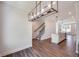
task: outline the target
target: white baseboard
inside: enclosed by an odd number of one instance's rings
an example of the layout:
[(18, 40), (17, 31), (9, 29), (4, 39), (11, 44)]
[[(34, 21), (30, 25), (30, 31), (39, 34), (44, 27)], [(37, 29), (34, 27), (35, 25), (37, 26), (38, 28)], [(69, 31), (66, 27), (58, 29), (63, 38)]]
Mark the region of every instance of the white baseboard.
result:
[(32, 47), (32, 45), (29, 45), (25, 47), (17, 48), (12, 50), (2, 51), (4, 52), (0, 53), (0, 56), (6, 56), (6, 55), (14, 53), (24, 49), (26, 49), (30, 47)]

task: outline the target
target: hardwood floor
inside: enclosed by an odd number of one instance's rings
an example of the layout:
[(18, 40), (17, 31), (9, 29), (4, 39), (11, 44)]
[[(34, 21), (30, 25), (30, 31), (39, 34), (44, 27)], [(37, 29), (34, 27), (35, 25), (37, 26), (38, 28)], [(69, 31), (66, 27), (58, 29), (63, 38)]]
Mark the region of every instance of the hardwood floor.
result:
[[(75, 52), (75, 40), (73, 40), (69, 42), (68, 41), (68, 40), (63, 41), (63, 42), (58, 45), (53, 43), (51, 43), (51, 39), (43, 40), (40, 41), (36, 39), (33, 39), (33, 44), (32, 42), (33, 46), (32, 48), (25, 49), (21, 51), (15, 53), (5, 56), (6, 57), (77, 57), (78, 56)], [(73, 43), (70, 43), (71, 42)]]

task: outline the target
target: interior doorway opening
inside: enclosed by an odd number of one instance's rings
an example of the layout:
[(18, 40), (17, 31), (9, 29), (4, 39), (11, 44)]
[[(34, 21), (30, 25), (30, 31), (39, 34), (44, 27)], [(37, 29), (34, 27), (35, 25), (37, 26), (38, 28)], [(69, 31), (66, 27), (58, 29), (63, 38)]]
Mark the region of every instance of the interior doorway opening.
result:
[[(74, 51), (75, 53), (76, 47), (76, 42), (77, 36), (76, 32), (77, 34), (76, 26), (76, 22), (72, 22), (68, 21), (67, 22), (63, 21), (62, 23), (61, 21), (61, 27), (59, 28), (61, 28), (60, 32), (63, 33), (65, 33), (65, 42), (66, 44), (65, 45), (70, 48), (68, 48), (68, 49)], [(74, 50), (72, 50), (72, 49), (73, 49)]]

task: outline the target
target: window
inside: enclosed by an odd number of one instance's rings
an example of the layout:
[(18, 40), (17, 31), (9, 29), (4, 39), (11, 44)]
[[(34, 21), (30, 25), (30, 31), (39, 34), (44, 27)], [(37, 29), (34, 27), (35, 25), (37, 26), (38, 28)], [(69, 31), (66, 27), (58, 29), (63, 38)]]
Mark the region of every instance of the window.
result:
[(61, 28), (61, 32), (71, 32), (71, 25), (66, 24), (62, 24)]

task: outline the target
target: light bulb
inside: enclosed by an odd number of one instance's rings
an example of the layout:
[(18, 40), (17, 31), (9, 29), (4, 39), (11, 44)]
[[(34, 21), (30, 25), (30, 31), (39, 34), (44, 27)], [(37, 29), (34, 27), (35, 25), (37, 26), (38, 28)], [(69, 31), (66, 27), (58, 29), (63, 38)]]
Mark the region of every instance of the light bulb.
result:
[(36, 14), (33, 16), (36, 17)]
[(33, 16), (30, 17), (33, 18)]
[(57, 3), (55, 2), (54, 0), (53, 5)]
[(44, 12), (44, 9), (42, 9), (41, 12)]
[(49, 4), (48, 7), (49, 9), (51, 6), (51, 4)]
[(38, 11), (37, 15), (41, 14), (39, 13)]

